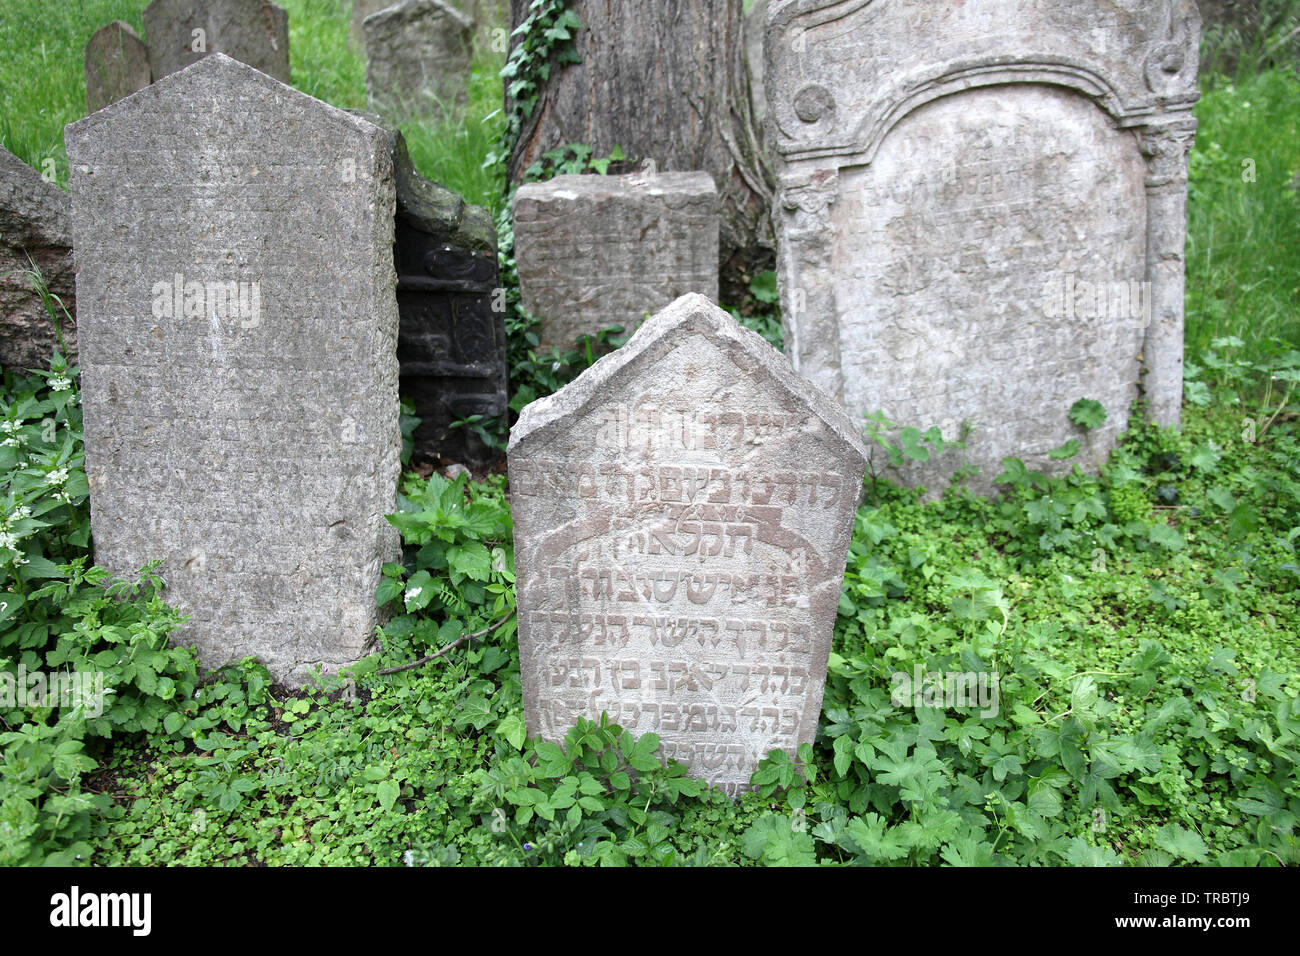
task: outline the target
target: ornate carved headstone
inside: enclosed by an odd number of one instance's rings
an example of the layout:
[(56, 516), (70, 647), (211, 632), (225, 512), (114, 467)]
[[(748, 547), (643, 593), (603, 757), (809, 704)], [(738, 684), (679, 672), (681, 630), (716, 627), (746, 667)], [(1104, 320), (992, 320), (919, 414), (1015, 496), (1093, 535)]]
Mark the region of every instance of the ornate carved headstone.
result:
[(317, 665), (330, 672), (365, 655), (373, 640), (380, 566), (398, 555), (396, 535), (383, 516), (395, 510), (399, 455), (396, 279), (392, 251), (395, 208), (391, 132), (320, 102), (222, 54), (214, 54), (67, 128), (81, 345), (86, 454), (96, 561), (124, 574), (162, 558), (169, 599), (192, 617), (175, 639), (196, 644), (205, 667), (256, 654), (279, 681), (299, 685)]
[[(0, 147), (0, 366), (11, 370), (48, 369), (51, 354), (58, 345), (55, 325), (26, 271), (35, 264), (51, 292), (61, 298), (68, 315), (75, 316), (74, 270), (68, 216), (68, 195), (10, 152)], [(66, 358), (73, 363), (76, 358), (76, 327), (59, 311)]]
[(627, 730), (660, 733), (664, 755), (684, 761), (693, 773), (734, 793), (744, 788), (758, 763), (772, 748), (792, 752), (815, 736), (845, 562), (866, 464), (862, 440), (842, 409), (795, 373), (785, 358), (702, 296), (688, 294), (649, 320), (622, 349), (606, 356), (561, 391), (526, 407), (510, 437), (509, 472), (514, 519), (522, 676), (528, 731), (558, 741), (580, 716), (598, 720), (603, 711)]
[(128, 24), (119, 20), (109, 24), (94, 33), (87, 45), (85, 53), (85, 70), (87, 94), (87, 113), (92, 113), (150, 84), (151, 76), (148, 48)]
[[(901, 426), (941, 426), (949, 439), (971, 424), (966, 461), (982, 469), (974, 488), (987, 491), (1006, 455), (1042, 470), (1069, 468), (1046, 454), (1081, 432), (1067, 420), (1071, 404), (1088, 397), (1105, 405), (1110, 421), (1089, 436), (1092, 454), (1103, 458), (1125, 423), (1145, 364), (1145, 395), (1160, 423), (1177, 422), (1181, 405), (1186, 163), (1194, 132), (1199, 20), (1193, 0), (979, 0), (945, 4), (924, 0), (791, 0), (771, 7), (766, 41), (769, 135), (780, 183), (778, 200), (779, 272), (788, 348), (795, 367), (858, 415), (880, 409)], [(935, 491), (961, 460), (953, 454), (907, 473)]]
[(219, 52), (245, 63), (287, 84), (290, 80), (288, 12), (268, 0), (155, 0), (144, 10), (143, 18), (154, 80), (186, 67), (206, 55)]
[(396, 246), (397, 292), (400, 321), (398, 347), (402, 394), (413, 400), (421, 422), (414, 434), (414, 455), (418, 460), (439, 457), (477, 467), (499, 459), (501, 453), (484, 445), (470, 428), (451, 424), (478, 416), (497, 419), (508, 413), (506, 373), (504, 312), (493, 308), (498, 302), (499, 272), (496, 254), (496, 234), (489, 212), (416, 173), (399, 132), (395, 139), (394, 158), (397, 188)]
[(466, 101), (472, 58), (472, 21), (469, 16), (441, 0), (405, 0), (368, 16), (363, 23), (367, 63), (366, 82), (371, 108), (385, 116), (400, 120), (412, 117), (439, 118)]
[(621, 176), (562, 175), (541, 183), (529, 183), (518, 188), (513, 209), (517, 266), (524, 309), (543, 320), (542, 344), (569, 348), (577, 337), (621, 324), (629, 333), (648, 312), (654, 312), (691, 291), (716, 300), (718, 292), (719, 205), (713, 179), (705, 172), (654, 172)]

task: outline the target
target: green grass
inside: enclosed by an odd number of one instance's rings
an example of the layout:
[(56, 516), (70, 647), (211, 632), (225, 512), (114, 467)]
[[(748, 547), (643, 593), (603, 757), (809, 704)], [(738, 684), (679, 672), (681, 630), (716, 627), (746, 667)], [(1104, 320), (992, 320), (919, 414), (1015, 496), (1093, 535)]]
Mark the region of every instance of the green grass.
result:
[[(1191, 161), (1191, 185), (1188, 208), (1187, 276), (1187, 355), (1198, 356), (1216, 337), (1235, 336), (1250, 344), (1248, 352), (1254, 357), (1275, 337), (1294, 344), (1300, 340), (1300, 205), (1296, 189), (1300, 165), (1300, 78), (1293, 71), (1272, 70), (1237, 85), (1227, 85), (1207, 94), (1197, 108), (1200, 127)], [(1245, 181), (1252, 164), (1255, 182)]]
[[(77, 0), (73, 3), (44, 0), (3, 0), (0, 26), (0, 144), (38, 170), (46, 158), (54, 158), (60, 183), (67, 183), (67, 162), (63, 139), (63, 126), (85, 116), (84, 48), (93, 32), (117, 18), (126, 21), (143, 37), (142, 13), (149, 0)], [(504, 63), (504, 54), (483, 50), (476, 56), (466, 109), (440, 125), (412, 121), (401, 126), (418, 171), (495, 213), (501, 208), (503, 179), (499, 169), (482, 166), (502, 127), (500, 70)], [(289, 13), (291, 72), (295, 88), (342, 109), (366, 109), (365, 63), (362, 51), (349, 39), (350, 0), (282, 0)]]

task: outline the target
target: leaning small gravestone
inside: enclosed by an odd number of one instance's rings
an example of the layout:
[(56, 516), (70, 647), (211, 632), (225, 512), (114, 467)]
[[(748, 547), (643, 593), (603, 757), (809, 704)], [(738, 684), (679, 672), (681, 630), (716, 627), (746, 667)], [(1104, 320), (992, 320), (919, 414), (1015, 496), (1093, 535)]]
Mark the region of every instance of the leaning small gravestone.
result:
[(595, 720), (604, 712), (628, 731), (660, 734), (664, 756), (680, 759), (694, 774), (735, 794), (746, 786), (759, 761), (772, 749), (795, 750), (815, 736), (848, 546), (866, 465), (862, 440), (841, 408), (798, 376), (784, 357), (701, 295), (686, 295), (647, 321), (624, 347), (600, 360), (564, 389), (525, 408), (510, 438), (509, 475), (514, 518), (521, 670), (529, 734), (559, 742), (580, 716)]
[(87, 95), (87, 113), (92, 113), (149, 85), (152, 80), (148, 48), (129, 25), (121, 21), (114, 21), (94, 33), (85, 50), (85, 70)]
[(466, 101), (472, 58), (472, 20), (465, 14), (441, 0), (407, 0), (369, 15), (364, 21), (367, 90), (372, 109), (389, 118), (402, 120), (413, 117), (438, 118), (447, 115)]
[(186, 67), (207, 54), (219, 52), (245, 63), (287, 84), (290, 80), (288, 12), (268, 0), (155, 0), (144, 10), (143, 17), (153, 76), (157, 79)]
[(191, 618), (174, 638), (195, 645), (206, 668), (255, 654), (284, 684), (301, 685), (315, 667), (331, 672), (366, 655), (374, 639), (381, 564), (398, 556), (396, 534), (383, 516), (395, 510), (400, 450), (392, 133), (314, 99), (222, 54), (214, 54), (67, 128), (81, 347), (85, 446), (96, 562), (128, 575), (152, 559), (162, 559), (169, 599)]
[(1110, 421), (1087, 435), (1093, 460), (1102, 460), (1124, 427), (1141, 379), (1155, 418), (1164, 425), (1178, 421), (1182, 388), (1183, 272), (1188, 151), (1194, 137), (1199, 20), (1193, 0), (973, 0), (948, 4), (911, 0), (851, 4), (811, 0), (772, 5), (765, 46), (769, 136), (779, 182), (776, 222), (786, 340), (794, 366), (858, 415), (879, 410), (902, 426), (938, 427), (952, 440), (971, 424), (965, 456), (953, 454), (913, 467), (904, 475), (936, 490), (963, 463), (981, 469), (971, 487), (987, 492), (1005, 457), (1019, 457), (1035, 469), (1059, 472), (1073, 465), (1048, 453), (1083, 434), (1067, 417), (1075, 401), (1100, 400)]
[(719, 270), (719, 208), (717, 191), (711, 177), (705, 172), (654, 172), (624, 176), (562, 175), (544, 182), (525, 184), (518, 189), (514, 204), (516, 260), (524, 309), (543, 320), (542, 344), (569, 348), (577, 337), (621, 324), (629, 333), (646, 314), (665, 306), (681, 295), (693, 292), (717, 299)]
[[(60, 298), (68, 315), (75, 316), (74, 272), (66, 193), (14, 155), (0, 147), (0, 366), (12, 371), (48, 370), (51, 354), (58, 345), (56, 326), (27, 272), (35, 265), (40, 271), (49, 291)], [(67, 359), (76, 360), (76, 327), (56, 306)]]
[(400, 331), (398, 343), (402, 394), (413, 402), (420, 423), (413, 435), (413, 454), (419, 461), (440, 458), (476, 466), (500, 462), (501, 453), (483, 443), (471, 427), (454, 423), (503, 417), (508, 411), (504, 309), (501, 304), (495, 228), (488, 210), (467, 204), (462, 197), (417, 173), (400, 132), (394, 137), (394, 161), (397, 191), (395, 250)]

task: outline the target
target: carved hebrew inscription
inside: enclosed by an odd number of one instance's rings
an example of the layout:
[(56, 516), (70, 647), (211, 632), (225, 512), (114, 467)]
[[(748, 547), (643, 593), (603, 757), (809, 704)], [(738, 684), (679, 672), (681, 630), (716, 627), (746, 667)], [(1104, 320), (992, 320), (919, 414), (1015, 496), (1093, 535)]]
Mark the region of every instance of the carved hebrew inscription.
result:
[[(844, 415), (818, 394), (815, 406), (781, 388), (750, 350), (763, 349), (766, 361), (794, 375), (780, 356), (699, 296), (688, 296), (651, 320), (624, 350), (641, 345), (631, 360), (621, 351), (603, 361), (623, 360), (618, 373), (594, 382), (587, 375), (605, 370), (600, 363), (571, 386), (591, 392), (579, 411), (535, 426), (527, 411), (512, 439), (510, 473), (520, 591), (520, 636), (529, 731), (558, 741), (581, 715), (595, 720), (603, 712), (634, 733), (660, 733), (664, 754), (685, 761), (696, 774), (735, 793), (746, 784), (758, 761), (775, 747), (792, 752), (815, 732), (835, 611), (865, 461)], [(691, 304), (708, 321), (692, 322)], [(572, 405), (563, 392), (550, 401)]]

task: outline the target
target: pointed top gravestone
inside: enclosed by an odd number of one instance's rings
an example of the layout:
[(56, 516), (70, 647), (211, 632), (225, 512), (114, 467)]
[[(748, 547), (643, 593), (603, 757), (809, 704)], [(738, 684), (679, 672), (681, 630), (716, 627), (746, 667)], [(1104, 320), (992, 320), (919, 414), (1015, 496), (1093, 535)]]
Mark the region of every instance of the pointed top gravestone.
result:
[(396, 535), (384, 516), (395, 509), (400, 450), (392, 134), (376, 125), (307, 96), (236, 60), (216, 53), (67, 128), (81, 348), (86, 460), (96, 561), (124, 575), (160, 558), (170, 600), (191, 617), (174, 639), (196, 645), (205, 668), (258, 655), (279, 682), (301, 685), (315, 667), (334, 672), (368, 653), (378, 621), (375, 595), (382, 564), (398, 555)]
[(85, 63), (87, 113), (92, 113), (149, 85), (152, 79), (148, 48), (130, 26), (122, 21), (114, 21), (94, 33), (86, 46)]
[[(880, 411), (900, 426), (939, 427), (948, 440), (966, 436), (966, 451), (909, 464), (903, 477), (938, 491), (960, 466), (976, 466), (975, 491), (990, 491), (1006, 457), (1017, 457), (1036, 470), (1063, 473), (1076, 462), (1050, 454), (1073, 439), (1085, 445), (1089, 465), (1099, 464), (1122, 433), (1140, 381), (1157, 422), (1176, 423), (1181, 408), (1187, 157), (1194, 136), (1199, 22), (1194, 0), (975, 0), (942, 4), (927, 0), (880, 0), (864, 3), (800, 0), (771, 5), (765, 46), (769, 136), (780, 188), (774, 213), (787, 347), (796, 367), (858, 415)], [(1101, 401), (1110, 419), (1086, 435), (1068, 416), (1080, 398)]]
[(556, 742), (582, 717), (598, 721), (602, 712), (629, 731), (660, 734), (664, 756), (681, 759), (693, 774), (735, 793), (745, 787), (758, 763), (772, 748), (792, 753), (815, 734), (848, 547), (865, 470), (865, 448), (844, 411), (795, 373), (783, 356), (700, 294), (685, 295), (646, 322), (623, 348), (602, 359), (564, 389), (525, 408), (509, 440), (509, 473), (514, 521), (522, 678), (528, 731)]
[(245, 63), (287, 84), (290, 80), (288, 12), (268, 0), (155, 0), (144, 10), (143, 17), (153, 77), (157, 79), (188, 66), (208, 54), (219, 52)]
[[(50, 292), (60, 297), (69, 315), (75, 316), (74, 275), (66, 193), (10, 152), (0, 147), (0, 366), (10, 371), (48, 370), (51, 355), (58, 344), (55, 321), (51, 318), (27, 271), (37, 266)], [(76, 356), (76, 326), (58, 311), (66, 356), (74, 364)]]

